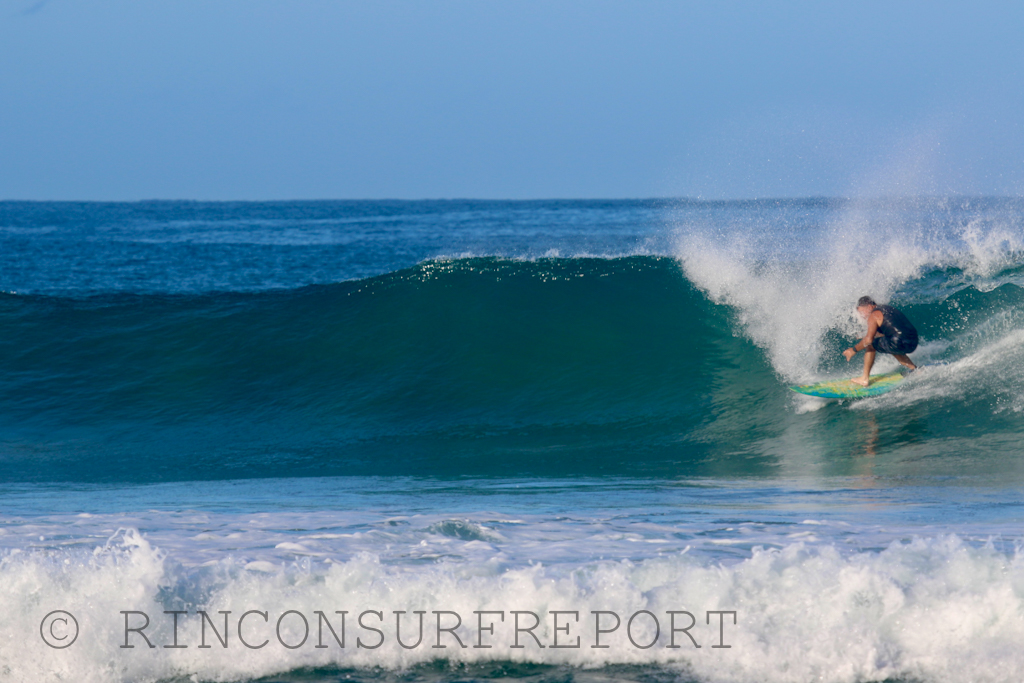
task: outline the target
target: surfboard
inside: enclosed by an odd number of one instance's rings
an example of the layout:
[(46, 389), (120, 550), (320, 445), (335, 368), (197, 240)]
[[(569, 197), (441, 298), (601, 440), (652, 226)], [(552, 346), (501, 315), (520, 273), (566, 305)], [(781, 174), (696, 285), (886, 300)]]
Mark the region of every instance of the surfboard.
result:
[(905, 377), (904, 371), (899, 370), (889, 373), (872, 376), (868, 387), (863, 387), (854, 383), (849, 379), (825, 381), (813, 384), (790, 386), (793, 391), (807, 395), (824, 398), (862, 398), (880, 395), (886, 393), (896, 387)]

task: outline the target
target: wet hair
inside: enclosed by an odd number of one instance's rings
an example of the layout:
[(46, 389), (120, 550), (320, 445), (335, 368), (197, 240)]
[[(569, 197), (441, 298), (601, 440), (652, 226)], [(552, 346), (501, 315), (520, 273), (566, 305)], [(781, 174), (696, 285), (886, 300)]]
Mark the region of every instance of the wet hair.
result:
[(858, 301), (857, 306), (858, 308), (862, 306), (877, 306), (876, 302), (869, 296), (862, 296)]

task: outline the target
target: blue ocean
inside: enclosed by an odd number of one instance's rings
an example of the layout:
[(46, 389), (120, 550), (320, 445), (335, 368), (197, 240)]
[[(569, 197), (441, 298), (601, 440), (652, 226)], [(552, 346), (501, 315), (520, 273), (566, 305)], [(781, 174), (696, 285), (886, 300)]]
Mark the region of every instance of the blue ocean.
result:
[[(0, 679), (4, 681), (157, 682), (495, 681), (637, 683), (985, 682), (1024, 680), (1024, 199), (927, 197), (915, 199), (500, 201), (141, 202), (137, 203), (0, 202)], [(840, 353), (865, 333), (854, 306), (862, 294), (900, 308), (920, 331), (916, 371), (885, 396), (829, 401), (796, 394), (791, 385), (860, 374)], [(875, 373), (894, 371), (897, 362), (880, 354)]]

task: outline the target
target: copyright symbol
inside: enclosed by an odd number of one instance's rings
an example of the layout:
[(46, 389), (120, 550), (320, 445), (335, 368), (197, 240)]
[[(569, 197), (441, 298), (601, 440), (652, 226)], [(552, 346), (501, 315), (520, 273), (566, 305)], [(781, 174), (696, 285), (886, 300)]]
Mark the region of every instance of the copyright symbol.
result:
[(79, 630), (78, 622), (71, 613), (61, 610), (55, 610), (47, 614), (43, 619), (40, 625), (40, 634), (44, 642), (53, 649), (64, 649), (74, 643), (78, 636)]

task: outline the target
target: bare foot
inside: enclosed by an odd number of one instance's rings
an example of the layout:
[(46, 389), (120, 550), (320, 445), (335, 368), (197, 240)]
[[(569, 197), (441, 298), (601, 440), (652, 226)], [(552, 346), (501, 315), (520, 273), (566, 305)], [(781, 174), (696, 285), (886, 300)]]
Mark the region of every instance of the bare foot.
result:
[(849, 381), (864, 387), (868, 387), (870, 380), (862, 378), (853, 378)]

